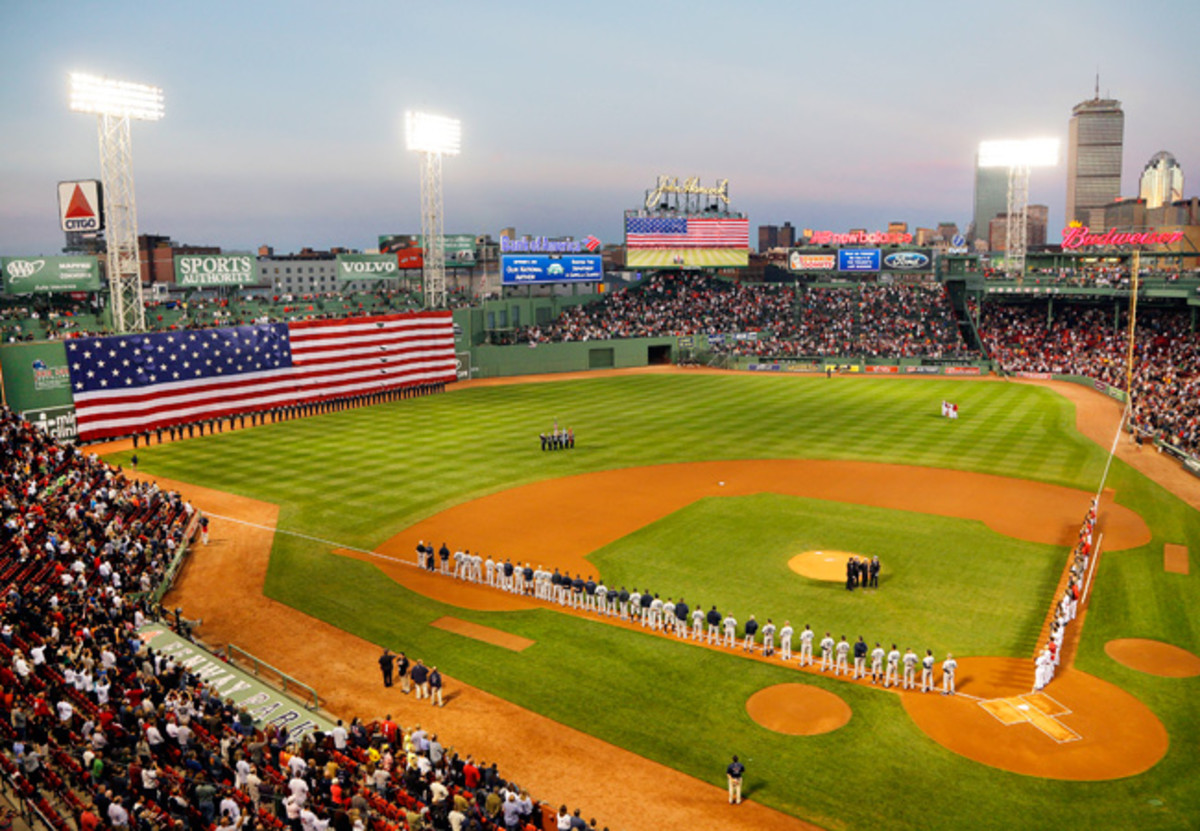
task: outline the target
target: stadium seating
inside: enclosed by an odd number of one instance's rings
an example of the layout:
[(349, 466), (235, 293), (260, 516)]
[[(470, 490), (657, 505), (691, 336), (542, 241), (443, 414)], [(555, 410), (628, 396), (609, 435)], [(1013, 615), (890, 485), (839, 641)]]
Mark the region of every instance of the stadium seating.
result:
[[(195, 527), (195, 510), (175, 493), (128, 478), (96, 457), (62, 445), (5, 409), (0, 412), (0, 500), (3, 516), (0, 544), (0, 774), (13, 788), (31, 818), (52, 829), (127, 827), (133, 829), (291, 828), (378, 831), (450, 827), (450, 811), (457, 803), (462, 828), (502, 828), (487, 812), (489, 794), (509, 788), (492, 765), (479, 767), (455, 754), (417, 746), (423, 738), (386, 723), (351, 724), (340, 749), (333, 735), (288, 736), (286, 728), (255, 724), (248, 714), (213, 693), (183, 665), (145, 649), (135, 632), (157, 612), (146, 598)], [(305, 779), (309, 795), (303, 811), (289, 799), (296, 778)], [(307, 762), (297, 777), (287, 762), (296, 755)], [(444, 783), (448, 795), (438, 803), (435, 780)], [(541, 825), (541, 805), (532, 804), (531, 819)], [(233, 821), (222, 819), (223, 810), (239, 814)]]

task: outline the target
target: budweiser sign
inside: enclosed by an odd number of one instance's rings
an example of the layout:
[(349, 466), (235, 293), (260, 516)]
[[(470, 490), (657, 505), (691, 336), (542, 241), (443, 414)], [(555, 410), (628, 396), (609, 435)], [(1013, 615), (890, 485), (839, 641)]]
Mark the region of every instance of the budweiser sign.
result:
[(1164, 245), (1176, 243), (1184, 238), (1184, 232), (1157, 232), (1152, 228), (1144, 231), (1120, 232), (1115, 228), (1103, 233), (1092, 233), (1088, 226), (1063, 228), (1062, 249), (1067, 250), (1075, 250), (1089, 247)]

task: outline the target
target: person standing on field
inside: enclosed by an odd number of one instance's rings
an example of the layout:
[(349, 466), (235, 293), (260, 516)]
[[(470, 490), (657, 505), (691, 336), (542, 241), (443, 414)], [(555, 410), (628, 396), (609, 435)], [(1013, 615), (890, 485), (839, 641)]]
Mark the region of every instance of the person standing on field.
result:
[(740, 804), (742, 800), (741, 793), (743, 779), (745, 771), (745, 767), (739, 760), (738, 756), (734, 755), (731, 762), (726, 769), (729, 793), (729, 804)]
[(927, 650), (927, 654), (922, 660), (922, 692), (927, 694), (933, 687), (933, 669), (935, 661), (932, 650)]

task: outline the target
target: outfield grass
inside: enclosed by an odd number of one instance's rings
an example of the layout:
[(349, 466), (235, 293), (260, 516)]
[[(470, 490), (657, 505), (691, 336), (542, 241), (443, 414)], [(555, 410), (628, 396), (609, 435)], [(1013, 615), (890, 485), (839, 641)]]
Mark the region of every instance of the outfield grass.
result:
[[(751, 758), (751, 795), (758, 801), (832, 827), (959, 828), (1055, 828), (1067, 826), (1173, 828), (1192, 826), (1200, 804), (1200, 722), (1194, 702), (1200, 680), (1160, 679), (1121, 668), (1102, 653), (1109, 637), (1155, 637), (1200, 652), (1200, 635), (1188, 610), (1200, 607), (1200, 580), (1162, 573), (1161, 543), (1181, 542), (1200, 552), (1200, 515), (1119, 462), (1111, 477), (1119, 501), (1144, 515), (1156, 537), (1148, 546), (1103, 557), (1079, 659), (1080, 667), (1119, 684), (1150, 705), (1172, 734), (1171, 750), (1160, 764), (1142, 776), (1110, 783), (1066, 783), (1022, 777), (963, 760), (926, 738), (906, 717), (896, 697), (806, 674), (803, 680), (842, 695), (855, 712), (848, 726), (819, 738), (790, 738), (757, 727), (745, 714), (744, 701), (763, 685), (800, 679), (794, 672), (546, 611), (485, 613), (452, 609), (390, 583), (372, 565), (331, 555), (315, 543), (278, 535), (265, 588), (270, 596), (379, 644), (433, 659), (449, 674), (586, 732), (716, 784), (731, 749)], [(1103, 467), (1103, 451), (1074, 432), (1072, 405), (1046, 389), (999, 383), (958, 383), (944, 380), (677, 375), (635, 376), (475, 389), (140, 450), (141, 465), (156, 473), (281, 504), (280, 528), (371, 548), (417, 519), (469, 498), (534, 480), (609, 468), (693, 460), (757, 458), (842, 458), (965, 469), (1092, 489)], [(875, 606), (910, 601), (910, 611), (886, 610), (896, 625), (940, 629), (950, 645), (986, 637), (999, 652), (1021, 653), (1034, 614), (1026, 610), (1008, 632), (972, 632), (996, 627), (993, 594), (971, 599), (945, 621), (902, 622), (906, 614), (936, 608), (919, 578), (903, 574), (910, 553), (900, 550), (883, 557), (892, 570)], [(537, 645), (517, 654), (425, 626), (446, 613), (531, 638)], [(1012, 561), (975, 557), (962, 583), (1006, 580), (1028, 544), (1012, 542)], [(753, 579), (701, 586), (707, 577), (688, 575), (704, 603), (735, 604), (754, 591)], [(574, 452), (542, 454), (535, 436), (555, 419), (576, 429), (580, 444)], [(823, 589), (830, 615), (849, 620), (866, 599)], [(763, 496), (762, 505), (805, 523), (806, 499), (777, 503)], [(837, 538), (851, 548), (857, 533), (888, 544), (867, 511), (862, 525)], [(970, 557), (971, 522), (944, 528)], [(942, 398), (958, 401), (963, 416), (954, 424), (936, 415)], [(1026, 575), (1033, 583), (997, 587), (995, 592), (1038, 591), (1046, 576)], [(627, 552), (612, 549), (599, 555), (633, 575)], [(699, 512), (733, 506), (740, 499), (697, 502)], [(648, 574), (670, 555), (641, 553)], [(894, 535), (926, 533), (918, 517)], [(619, 545), (638, 546), (640, 534), (662, 533), (658, 523)], [(729, 535), (728, 515), (711, 527)]]

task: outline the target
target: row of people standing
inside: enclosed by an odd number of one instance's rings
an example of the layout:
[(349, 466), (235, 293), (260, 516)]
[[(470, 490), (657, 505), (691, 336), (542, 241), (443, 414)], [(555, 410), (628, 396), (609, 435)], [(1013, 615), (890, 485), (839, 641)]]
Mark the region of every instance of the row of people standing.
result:
[(133, 447), (137, 448), (141, 442), (150, 447), (152, 437), (161, 445), (167, 436), (173, 441), (222, 432), (228, 427), (230, 431), (248, 426), (257, 426), (405, 399), (424, 396), (445, 391), (446, 383), (415, 384), (346, 396), (333, 397), (317, 401), (300, 402), (283, 406), (225, 415), (183, 423), (159, 426), (131, 434)]
[[(483, 583), (509, 592), (524, 594), (569, 608), (640, 623), (643, 628), (706, 644), (737, 648), (752, 654), (760, 649), (758, 638), (761, 632), (761, 654), (767, 658), (778, 654), (783, 662), (793, 660), (793, 639), (800, 640), (799, 667), (812, 666), (815, 634), (808, 624), (797, 634), (788, 620), (778, 628), (769, 617), (763, 625), (752, 615), (745, 621), (739, 638), (737, 617), (720, 613), (714, 604), (707, 613), (700, 604), (691, 607), (683, 597), (663, 599), (648, 589), (630, 591), (624, 586), (611, 589), (592, 575), (571, 575), (556, 568), (552, 573), (539, 565), (535, 570), (528, 562), (522, 567), (507, 560), (502, 563), (469, 552), (456, 552), (453, 575), (448, 569), (449, 549), (444, 542), (441, 549), (442, 573), (471, 582)], [(934, 691), (935, 658), (931, 649), (921, 658), (910, 648), (902, 655), (895, 644), (887, 652), (878, 641), (872, 651), (862, 636), (852, 645), (844, 636), (836, 643), (828, 632), (820, 642), (821, 670), (865, 679), (869, 657), (871, 682), (917, 690), (916, 667), (921, 667), (921, 691)], [(942, 663), (942, 693), (954, 695), (957, 661), (949, 653)], [(434, 570), (436, 552), (422, 542), (418, 546), (418, 565)], [(875, 556), (873, 574), (873, 585), (878, 585), (879, 559)], [(865, 566), (867, 558), (850, 558)], [(900, 675), (901, 663), (904, 668), (903, 682)], [(854, 670), (848, 663), (853, 656)]]
[(848, 558), (846, 566), (846, 590), (853, 591), (856, 587), (871, 588), (878, 588), (881, 569), (881, 563), (879, 557), (875, 556), (869, 559), (865, 557), (852, 556)]

